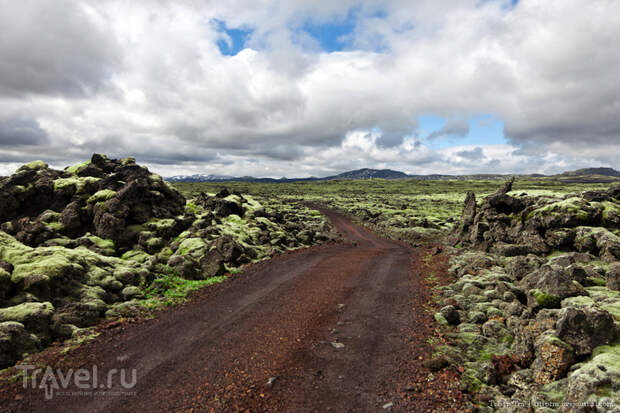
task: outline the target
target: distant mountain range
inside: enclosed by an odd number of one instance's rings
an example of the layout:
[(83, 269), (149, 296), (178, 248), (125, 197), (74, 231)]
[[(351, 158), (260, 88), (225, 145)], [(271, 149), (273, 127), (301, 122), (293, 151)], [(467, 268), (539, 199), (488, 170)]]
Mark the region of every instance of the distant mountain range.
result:
[(414, 178), (429, 179), (442, 179), (442, 177), (450, 177), (447, 175), (439, 175), (417, 176), (409, 175), (403, 172), (386, 169), (374, 169), (364, 168), (357, 170), (344, 172), (337, 175), (320, 178), (315, 177), (303, 178), (288, 178), (284, 177), (279, 179), (269, 178), (258, 178), (249, 176), (241, 177), (237, 177), (214, 175), (203, 175), (199, 174), (193, 175), (181, 175), (164, 178), (170, 182), (224, 182), (229, 181), (252, 182), (287, 182), (310, 181), (344, 180), (367, 179), (410, 179)]
[[(288, 178), (284, 177), (279, 179), (269, 178), (258, 178), (249, 176), (237, 177), (222, 175), (205, 175), (201, 174), (187, 175), (180, 175), (164, 178), (170, 182), (228, 182), (232, 181), (247, 182), (267, 182), (280, 183), (306, 181), (352, 180), (361, 179), (407, 179), (430, 180), (453, 179), (502, 179), (511, 174), (483, 174), (461, 175), (444, 175), (440, 174), (428, 175), (410, 175), (403, 172), (387, 169), (374, 169), (365, 168), (356, 170), (344, 172), (337, 175), (320, 178), (315, 177), (303, 178)], [(559, 176), (575, 176), (598, 175), (609, 177), (616, 177), (620, 178), (620, 172), (612, 168), (588, 168), (565, 172)], [(532, 177), (543, 177), (546, 175), (538, 174), (521, 175), (521, 176)]]

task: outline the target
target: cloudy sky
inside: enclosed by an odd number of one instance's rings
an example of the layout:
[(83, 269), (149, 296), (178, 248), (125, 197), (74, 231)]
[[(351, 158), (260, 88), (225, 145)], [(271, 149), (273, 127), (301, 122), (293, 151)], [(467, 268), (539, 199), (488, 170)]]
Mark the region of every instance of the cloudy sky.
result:
[(620, 167), (620, 17), (617, 0), (225, 0), (124, 0), (0, 0), (0, 174), (8, 174), (20, 164), (38, 158), (60, 168), (89, 158), (94, 151), (117, 157), (134, 156), (160, 174), (204, 173), (281, 177), (323, 176), (360, 167), (391, 168), (411, 173), (556, 172), (588, 166)]

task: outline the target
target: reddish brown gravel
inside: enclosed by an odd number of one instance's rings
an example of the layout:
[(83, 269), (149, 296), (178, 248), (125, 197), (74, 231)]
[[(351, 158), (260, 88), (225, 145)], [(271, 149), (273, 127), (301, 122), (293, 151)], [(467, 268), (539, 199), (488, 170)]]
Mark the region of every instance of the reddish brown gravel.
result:
[(82, 395), (56, 393), (51, 400), (45, 400), (43, 389), (23, 389), (21, 383), (3, 384), (0, 390), (0, 411), (67, 412), (263, 412), (287, 412), (462, 411), (466, 399), (458, 390), (456, 374), (449, 371), (431, 373), (422, 363), (431, 356), (427, 338), (437, 335), (429, 306), (431, 296), (430, 283), (425, 276), (430, 270), (441, 276), (446, 261), (439, 256), (429, 260), (429, 249), (412, 249), (400, 243), (383, 239), (330, 211), (324, 211), (349, 242), (320, 246), (284, 255), (256, 264), (224, 283), (200, 291), (186, 304), (157, 313), (154, 319), (143, 319), (133, 323), (111, 322), (100, 325), (100, 336), (65, 355), (57, 348), (46, 351), (36, 358), (37, 363), (63, 369), (97, 366), (101, 384), (111, 369), (125, 369), (129, 380), (132, 368), (137, 372), (137, 384), (132, 389), (124, 390), (117, 381), (111, 392), (124, 391), (130, 394)]

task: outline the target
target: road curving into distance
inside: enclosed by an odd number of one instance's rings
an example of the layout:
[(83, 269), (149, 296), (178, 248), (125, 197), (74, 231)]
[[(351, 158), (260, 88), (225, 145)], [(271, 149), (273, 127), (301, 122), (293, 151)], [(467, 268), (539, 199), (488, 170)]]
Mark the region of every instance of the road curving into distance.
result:
[(386, 240), (354, 224), (336, 212), (323, 210), (348, 242), (319, 246), (280, 256), (251, 266), (241, 275), (232, 277), (229, 281), (200, 291), (186, 304), (160, 312), (154, 319), (141, 321), (122, 328), (104, 328), (99, 337), (71, 353), (74, 364), (90, 369), (95, 364), (101, 384), (113, 368), (126, 373), (126, 385), (135, 370), (137, 384), (129, 389), (118, 383), (104, 395), (72, 394), (78, 388), (61, 389), (48, 401), (42, 389), (22, 389), (20, 384), (13, 393), (0, 394), (2, 411), (81, 412), (104, 412), (235, 411), (320, 412), (424, 411), (432, 408), (433, 401), (423, 396), (426, 392), (410, 385), (414, 380), (424, 381), (428, 371), (422, 371), (420, 360), (428, 355), (427, 334), (430, 319), (424, 309), (428, 296), (422, 292), (421, 274), (411, 271), (421, 252), (395, 241)]

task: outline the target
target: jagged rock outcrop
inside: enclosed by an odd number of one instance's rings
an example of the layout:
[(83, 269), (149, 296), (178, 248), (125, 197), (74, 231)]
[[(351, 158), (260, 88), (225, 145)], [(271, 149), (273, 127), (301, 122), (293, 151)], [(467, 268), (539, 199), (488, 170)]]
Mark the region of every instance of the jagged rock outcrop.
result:
[[(481, 401), (490, 401), (489, 412), (496, 406), (552, 406), (550, 410), (563, 412), (612, 411), (620, 405), (620, 345), (620, 294), (618, 290), (620, 271), (620, 226), (617, 218), (620, 211), (620, 187), (563, 196), (512, 196), (510, 192), (513, 181), (509, 182), (476, 207), (474, 194), (467, 194), (461, 223), (453, 230), (451, 242), (465, 248), (451, 258), (451, 272), (457, 281), (442, 288), (443, 306), (435, 317), (443, 321), (450, 343), (435, 350), (434, 359), (446, 360), (449, 365), (461, 368), (463, 386), (477, 394)], [(595, 410), (587, 410), (586, 406), (595, 406)], [(449, 324), (446, 315), (453, 321)]]
[(476, 202), (476, 198), (474, 193), (470, 191), (471, 192), (467, 192), (463, 210), (461, 219), (462, 225), (461, 230), (466, 232), (474, 222), (476, 216), (477, 208)]
[(464, 206), (461, 225), (456, 227), (451, 236), (452, 243), (470, 246), (486, 251), (490, 251), (506, 256), (517, 256), (531, 253), (540, 255), (555, 250), (573, 250), (592, 253), (608, 260), (616, 260), (620, 258), (620, 238), (616, 233), (620, 226), (620, 203), (618, 186), (605, 191), (587, 191), (580, 195), (568, 195), (561, 198), (549, 196), (510, 196), (513, 181), (509, 181), (499, 190), (485, 199), (480, 208), (476, 208), (474, 194), (468, 194)]
[(243, 265), (276, 253), (335, 239), (336, 235), (328, 221), (301, 204), (292, 205), (289, 212), (265, 207), (251, 197), (223, 190), (214, 196), (203, 194), (188, 202), (177, 190), (131, 158), (116, 160), (95, 153), (88, 162), (59, 171), (50, 168), (44, 162), (36, 161), (21, 167), (12, 176), (0, 178), (0, 369), (12, 365), (25, 354), (41, 349), (54, 341), (75, 337), (105, 316), (132, 316), (141, 304), (141, 300), (166, 299), (168, 290), (198, 283), (184, 280), (220, 281)]
[(94, 154), (89, 162), (60, 171), (50, 169), (45, 163), (35, 162), (23, 166), (12, 176), (0, 182), (0, 222), (4, 222), (2, 229), (27, 245), (35, 247), (51, 239), (66, 236), (76, 238), (90, 232), (103, 239), (113, 240), (119, 249), (130, 247), (137, 234), (130, 228), (158, 219), (172, 218), (184, 212), (185, 200), (181, 194), (159, 176), (151, 173), (147, 168), (137, 165), (134, 159), (112, 160), (103, 155)]
[(579, 308), (567, 307), (562, 310), (556, 323), (556, 330), (559, 338), (571, 345), (574, 351), (577, 356), (589, 355), (596, 347), (609, 344), (613, 341), (616, 335), (613, 316), (609, 312), (593, 308)]

